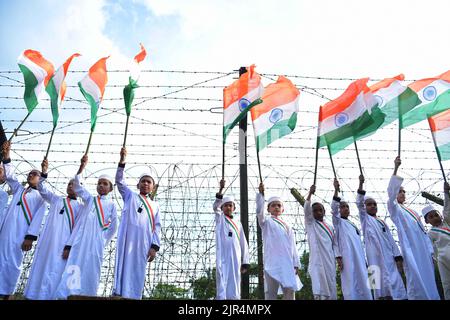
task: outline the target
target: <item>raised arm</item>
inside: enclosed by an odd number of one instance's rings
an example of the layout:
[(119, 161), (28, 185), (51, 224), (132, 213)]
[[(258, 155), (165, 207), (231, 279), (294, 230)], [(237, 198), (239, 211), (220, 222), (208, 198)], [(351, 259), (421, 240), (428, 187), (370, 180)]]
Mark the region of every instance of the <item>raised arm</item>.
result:
[(265, 204), (264, 193), (264, 184), (261, 182), (259, 186), (259, 192), (256, 196), (256, 206), (257, 218), (260, 226), (262, 229), (265, 223), (264, 204)]
[(120, 159), (116, 173), (115, 181), (119, 191), (124, 201), (127, 201), (132, 194), (133, 193), (132, 191), (127, 185), (124, 178), (124, 171), (126, 160), (127, 151), (126, 148), (122, 148), (120, 154)]
[(366, 222), (367, 218), (367, 214), (364, 202), (364, 197), (366, 192), (363, 188), (363, 185), (365, 181), (364, 175), (360, 175), (359, 178), (359, 186), (357, 192), (356, 203), (358, 210), (361, 223), (362, 227)]
[(216, 193), (216, 199), (214, 203), (213, 204), (213, 210), (216, 216), (216, 220), (222, 213), (222, 212), (220, 208), (220, 204), (221, 204), (223, 198), (223, 194), (222, 193), (225, 186), (225, 180), (223, 179), (221, 180), (220, 181), (220, 188), (218, 193)]
[(304, 204), (304, 211), (305, 221), (305, 225), (311, 225), (313, 222), (314, 224), (314, 218), (312, 213), (311, 200), (312, 194), (314, 194), (316, 190), (316, 186), (314, 185), (313, 184), (310, 188), (307, 198)]
[(81, 160), (80, 166), (76, 176), (75, 175), (74, 182), (74, 190), (77, 195), (78, 196), (82, 199), (85, 204), (86, 205), (92, 196), (86, 188), (81, 185), (81, 174), (87, 164), (88, 160), (88, 156), (84, 155)]
[(403, 182), (403, 178), (400, 177), (396, 175), (398, 169), (401, 164), (401, 159), (397, 156), (394, 162), (395, 163), (394, 172), (390, 180), (388, 188), (388, 200), (387, 204), (388, 210), (392, 218), (395, 219), (397, 216), (397, 207), (398, 203), (397, 200), (397, 196), (400, 190), (400, 188)]
[(10, 187), (13, 194), (20, 190), (22, 190), (25, 188), (18, 181), (15, 175), (13, 166), (11, 164), (10, 152), (11, 146), (10, 142), (7, 141), (3, 143), (2, 149), (3, 161), (5, 173), (5, 177), (6, 181)]
[(341, 221), (340, 218), (339, 208), (340, 200), (342, 200), (338, 197), (338, 193), (340, 189), (340, 186), (338, 181), (335, 177), (334, 182), (334, 194), (333, 199), (331, 204), (333, 225), (337, 228)]
[(50, 204), (51, 204), (59, 200), (60, 198), (59, 196), (49, 190), (46, 185), (45, 180), (47, 179), (48, 165), (48, 160), (44, 159), (41, 164), (41, 170), (42, 168), (41, 175), (37, 188), (41, 196), (44, 200)]

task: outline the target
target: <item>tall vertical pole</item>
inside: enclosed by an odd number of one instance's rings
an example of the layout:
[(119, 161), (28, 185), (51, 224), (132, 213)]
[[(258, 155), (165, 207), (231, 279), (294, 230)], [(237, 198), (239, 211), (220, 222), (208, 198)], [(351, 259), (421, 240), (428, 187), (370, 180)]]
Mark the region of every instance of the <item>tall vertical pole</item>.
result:
[[(244, 231), (247, 240), (249, 240), (248, 205), (248, 185), (247, 162), (247, 115), (245, 115), (239, 123), (239, 157), (240, 179), (240, 211), (241, 221)], [(249, 277), (248, 273), (242, 275), (241, 288), (241, 299), (249, 299)], [(247, 70), (244, 66), (239, 69), (239, 76), (247, 72)]]

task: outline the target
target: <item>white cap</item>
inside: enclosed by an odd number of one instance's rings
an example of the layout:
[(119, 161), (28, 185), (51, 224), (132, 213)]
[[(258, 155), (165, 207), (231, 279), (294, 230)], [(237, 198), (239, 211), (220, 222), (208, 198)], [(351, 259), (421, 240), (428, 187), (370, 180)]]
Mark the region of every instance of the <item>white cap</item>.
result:
[(425, 218), (428, 213), (432, 211), (433, 211), (437, 210), (431, 205), (429, 205), (425, 207), (422, 210), (422, 216)]
[(376, 203), (376, 200), (371, 196), (364, 196), (364, 202), (365, 202), (370, 199), (375, 201)]
[(282, 203), (283, 203), (282, 199), (280, 197), (276, 196), (273, 196), (269, 198), (268, 203), (270, 206), (270, 202), (271, 203), (275, 201), (278, 201)]
[(224, 196), (221, 203), (220, 207), (222, 207), (225, 203), (230, 202), (232, 202), (236, 207), (236, 204), (233, 197), (229, 196)]
[(143, 177), (147, 176), (152, 178), (153, 180), (152, 174), (151, 176), (150, 172), (145, 172), (141, 174), (139, 178), (139, 183)]
[(99, 180), (102, 179), (108, 180), (113, 186), (113, 179), (111, 178), (112, 177), (106, 174), (102, 174), (104, 175), (100, 175), (98, 178)]

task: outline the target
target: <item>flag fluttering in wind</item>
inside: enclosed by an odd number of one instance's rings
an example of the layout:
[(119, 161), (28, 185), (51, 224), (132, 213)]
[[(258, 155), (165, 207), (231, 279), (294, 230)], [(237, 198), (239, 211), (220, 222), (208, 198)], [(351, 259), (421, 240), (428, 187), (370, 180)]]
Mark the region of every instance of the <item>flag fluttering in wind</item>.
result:
[(361, 138), (363, 134), (366, 135), (375, 130), (384, 122), (385, 115), (375, 109), (377, 102), (367, 86), (368, 78), (364, 78), (352, 82), (342, 95), (336, 99), (329, 102), (320, 108), (319, 117), (318, 140), (318, 147), (327, 146), (331, 155), (335, 154), (354, 142), (357, 139)]
[(401, 114), (400, 123), (401, 129), (424, 120), (431, 116), (433, 116), (450, 108), (450, 70), (434, 78), (429, 78), (416, 81), (410, 84), (408, 87), (415, 91), (421, 101), (416, 107), (402, 115)]
[(139, 87), (137, 83), (140, 75), (140, 70), (139, 63), (145, 59), (146, 55), (146, 51), (143, 45), (140, 43), (141, 51), (134, 57), (133, 64), (131, 69), (129, 78), (129, 82), (123, 90), (124, 102), (127, 116), (131, 115), (131, 108), (134, 97), (134, 89)]
[(95, 129), (97, 117), (97, 113), (104, 94), (106, 84), (108, 79), (107, 78), (106, 61), (110, 56), (99, 59), (90, 69), (88, 73), (78, 84), (79, 87), (83, 95), (91, 107), (91, 132)]
[(260, 75), (254, 71), (255, 65), (253, 65), (246, 69), (249, 71), (239, 76), (241, 77), (223, 90), (223, 101), (224, 105), (223, 116), (223, 141), (225, 142), (228, 135), (232, 129), (246, 114), (254, 106), (262, 102), (260, 98), (263, 92), (263, 87)]
[(25, 87), (24, 100), (29, 113), (31, 113), (38, 104), (40, 96), (50, 80), (54, 73), (54, 67), (51, 62), (45, 59), (40, 52), (34, 50), (28, 49), (21, 54), (18, 59), (18, 64), (24, 78)]
[(429, 123), (439, 160), (442, 161), (450, 159), (450, 109), (443, 112), (428, 118)]
[(255, 106), (251, 109), (251, 113), (255, 134), (257, 150), (258, 152), (274, 141), (292, 132), (296, 126), (298, 109), (299, 91), (291, 81), (283, 76), (279, 76), (277, 82), (270, 84), (264, 89), (264, 93), (262, 97), (263, 102)]
[(64, 80), (67, 74), (69, 66), (73, 59), (74, 58), (80, 56), (80, 54), (76, 53), (68, 58), (58, 69), (53, 75), (46, 86), (45, 90), (49, 94), (51, 102), (51, 108), (53, 119), (53, 126), (56, 127), (58, 121), (59, 115), (59, 109), (62, 102), (65, 96), (66, 88), (66, 84)]

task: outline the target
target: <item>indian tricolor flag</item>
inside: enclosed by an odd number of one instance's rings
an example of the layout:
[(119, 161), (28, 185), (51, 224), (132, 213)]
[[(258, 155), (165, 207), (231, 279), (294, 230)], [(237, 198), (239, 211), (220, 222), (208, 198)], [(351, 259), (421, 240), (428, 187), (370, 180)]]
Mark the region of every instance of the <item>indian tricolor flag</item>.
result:
[(107, 82), (107, 78), (106, 61), (110, 56), (99, 59), (90, 69), (88, 73), (78, 84), (79, 87), (83, 95), (91, 107), (91, 130), (92, 132), (95, 128), (97, 117), (97, 112), (101, 103)]
[(18, 57), (18, 64), (21, 71), (23, 73), (25, 86), (24, 100), (29, 113), (31, 113), (38, 104), (40, 96), (50, 80), (54, 72), (54, 67), (51, 62), (50, 62), (43, 57), (40, 52), (31, 49), (25, 51)]
[(432, 134), (439, 160), (442, 161), (450, 159), (450, 109), (429, 118), (428, 119)]
[(134, 57), (133, 64), (130, 71), (129, 82), (123, 90), (124, 100), (126, 112), (128, 116), (131, 114), (131, 108), (134, 97), (134, 89), (139, 87), (137, 83), (140, 75), (140, 70), (139, 63), (143, 61), (146, 56), (146, 51), (143, 45), (140, 43), (141, 51)]
[(403, 116), (400, 123), (401, 129), (424, 120), (431, 116), (438, 114), (450, 108), (450, 70), (434, 78), (429, 78), (416, 81), (410, 84), (408, 87), (415, 91), (421, 101), (421, 103), (405, 114)]
[(264, 89), (264, 93), (262, 97), (263, 102), (255, 106), (251, 109), (251, 113), (256, 141), (257, 151), (261, 150), (274, 141), (292, 132), (296, 126), (298, 107), (299, 91), (291, 81), (283, 76), (279, 76), (277, 82), (269, 85)]
[(374, 97), (367, 86), (368, 78), (364, 78), (355, 81), (349, 86), (341, 96), (336, 99), (331, 101), (320, 107), (319, 116), (318, 139), (318, 147), (328, 146), (329, 150), (332, 155), (342, 150), (349, 145), (368, 127), (375, 131), (383, 122), (384, 118), (383, 114), (377, 113), (372, 113), (372, 109), (376, 104)]
[(69, 66), (73, 58), (81, 55), (76, 53), (67, 59), (63, 65), (59, 67), (50, 80), (47, 85), (45, 90), (49, 94), (51, 101), (51, 108), (53, 119), (53, 127), (56, 127), (58, 121), (59, 115), (59, 109), (62, 102), (65, 96), (66, 88), (66, 84), (64, 80), (67, 74)]
[(404, 75), (402, 74), (392, 78), (387, 78), (369, 87), (369, 88), (377, 102), (377, 106), (384, 115), (385, 113), (385, 119), (382, 125), (383, 126), (387, 125), (398, 119), (400, 116), (410, 111), (421, 102), (416, 93), (409, 87), (402, 85), (401, 81), (404, 81)]
[(262, 102), (260, 98), (263, 92), (263, 87), (260, 75), (254, 71), (255, 65), (253, 65), (247, 68), (248, 72), (244, 73), (240, 78), (224, 89), (223, 96), (224, 109), (223, 112), (223, 142), (225, 143), (227, 137), (231, 130), (246, 114), (252, 107)]

